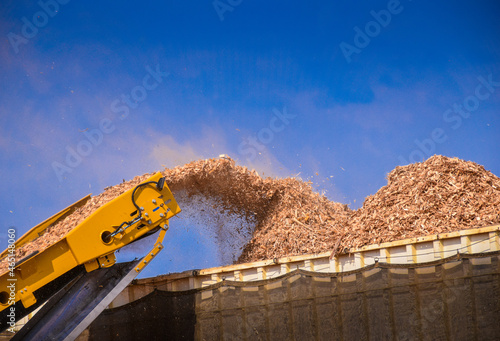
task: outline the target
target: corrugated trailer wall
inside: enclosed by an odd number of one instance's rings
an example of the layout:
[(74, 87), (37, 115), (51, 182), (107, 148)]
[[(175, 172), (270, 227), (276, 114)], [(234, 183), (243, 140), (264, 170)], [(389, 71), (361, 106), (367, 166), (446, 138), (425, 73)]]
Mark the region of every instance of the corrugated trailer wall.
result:
[[(500, 253), (498, 245), (498, 227), (473, 231), (467, 230), (436, 238), (428, 237), (405, 244), (395, 243), (364, 249), (364, 254), (378, 254), (369, 265), (348, 271), (332, 272), (343, 261), (332, 259), (328, 268), (321, 255), (307, 262), (299, 257), (290, 258), (290, 263), (269, 265), (254, 268), (242, 265), (165, 276), (161, 278), (139, 280), (114, 303), (116, 307), (103, 312), (80, 339), (99, 340), (253, 340), (500, 340)], [(436, 261), (413, 263), (417, 256), (431, 255), (434, 259), (436, 252), (440, 255)], [(392, 256), (392, 263), (382, 262), (379, 257), (384, 254)], [(353, 260), (364, 258), (358, 254), (344, 256)], [(404, 262), (396, 263), (396, 257), (399, 253)], [(422, 246), (429, 242), (433, 249)], [(403, 248), (411, 254), (402, 254)], [(485, 252), (476, 253), (478, 247)], [(131, 303), (123, 304), (127, 297)], [(252, 280), (259, 277), (268, 279)]]

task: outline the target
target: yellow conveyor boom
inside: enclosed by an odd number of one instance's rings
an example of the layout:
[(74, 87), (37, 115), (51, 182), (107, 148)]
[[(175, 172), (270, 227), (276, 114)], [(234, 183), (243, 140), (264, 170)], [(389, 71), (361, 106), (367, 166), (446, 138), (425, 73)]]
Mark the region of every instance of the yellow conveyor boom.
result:
[[(0, 312), (12, 305), (14, 299), (17, 306), (19, 300), (26, 309), (37, 302), (36, 291), (78, 266), (84, 265), (87, 273), (99, 268), (112, 266), (116, 261), (114, 252), (124, 246), (161, 229), (157, 242), (152, 250), (136, 268), (137, 273), (151, 260), (162, 247), (161, 242), (168, 227), (168, 219), (179, 213), (180, 209), (165, 181), (161, 174), (157, 173), (145, 181), (115, 198), (98, 209), (75, 227), (61, 239), (41, 252), (35, 252), (20, 260), (8, 271), (0, 276)], [(17, 249), (37, 238), (49, 227), (60, 221), (90, 201), (90, 194), (84, 198), (31, 229), (14, 244)], [(5, 250), (0, 257), (8, 257), (8, 250)], [(15, 287), (15, 294), (10, 292), (9, 285)]]

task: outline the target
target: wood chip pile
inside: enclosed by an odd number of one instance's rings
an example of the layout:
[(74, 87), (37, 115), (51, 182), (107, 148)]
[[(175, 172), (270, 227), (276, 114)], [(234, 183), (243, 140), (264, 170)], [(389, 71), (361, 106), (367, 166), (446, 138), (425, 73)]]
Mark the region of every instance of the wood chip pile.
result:
[[(237, 261), (246, 262), (296, 255), (329, 251), (339, 253), (351, 248), (371, 244), (494, 224), (500, 222), (500, 179), (476, 163), (440, 156), (434, 156), (424, 162), (398, 167), (388, 174), (388, 185), (382, 188), (374, 195), (367, 197), (362, 207), (354, 212), (345, 205), (329, 201), (326, 197), (314, 192), (310, 183), (294, 178), (276, 179), (260, 177), (255, 171), (236, 165), (232, 158), (201, 160), (163, 171), (167, 182), (174, 194), (184, 192), (183, 198), (202, 195), (216, 200), (221, 211), (242, 214), (256, 225), (253, 235)], [(139, 176), (127, 182), (107, 188), (69, 216), (50, 228), (40, 237), (17, 250), (17, 260), (36, 250), (42, 251), (60, 239), (98, 208), (149, 177), (152, 173)], [(6, 270), (6, 265), (3, 261), (0, 265), (0, 274)]]
[(353, 212), (349, 220), (352, 240), (345, 247), (356, 247), (364, 245), (454, 231), (462, 229), (492, 225), (500, 222), (500, 179), (476, 163), (436, 155), (423, 162), (397, 167), (387, 175), (388, 184), (380, 189), (376, 194), (366, 198), (362, 207)]

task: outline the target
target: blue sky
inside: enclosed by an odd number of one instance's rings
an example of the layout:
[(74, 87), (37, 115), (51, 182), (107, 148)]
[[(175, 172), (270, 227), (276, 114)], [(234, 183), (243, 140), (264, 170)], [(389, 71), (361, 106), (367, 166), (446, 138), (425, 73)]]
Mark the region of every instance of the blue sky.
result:
[[(397, 166), (441, 154), (478, 162), (499, 176), (500, 108), (500, 4), (496, 1), (338, 1), (280, 2), (236, 0), (175, 2), (163, 0), (146, 2), (124, 1), (120, 3), (42, 0), (41, 4), (33, 1), (3, 1), (0, 5), (0, 87), (0, 216), (0, 230), (14, 225), (20, 234), (88, 193), (99, 194), (105, 187), (143, 173), (225, 153), (233, 157), (238, 163), (272, 176), (299, 176), (312, 182), (331, 199), (359, 207), (364, 199), (386, 184), (385, 175)], [(146, 275), (221, 264), (210, 238), (173, 220), (168, 249), (157, 263), (152, 264)]]

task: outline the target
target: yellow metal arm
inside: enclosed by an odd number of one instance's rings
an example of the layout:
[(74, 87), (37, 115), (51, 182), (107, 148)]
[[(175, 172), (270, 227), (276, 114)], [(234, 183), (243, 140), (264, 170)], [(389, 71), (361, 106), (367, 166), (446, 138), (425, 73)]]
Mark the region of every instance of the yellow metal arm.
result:
[[(90, 194), (75, 203), (59, 212), (31, 229), (18, 239), (15, 244), (16, 249), (21, 247), (42, 235), (47, 228), (52, 225), (63, 219), (74, 212), (78, 208), (86, 204), (86, 202), (91, 198)], [(0, 259), (5, 257), (9, 251), (7, 249), (0, 254)]]
[[(15, 284), (15, 302), (21, 300), (25, 309), (36, 302), (36, 291), (79, 265), (84, 264), (87, 271), (91, 271), (100, 267), (112, 266), (115, 262), (114, 251), (136, 240), (161, 228), (157, 243), (151, 252), (145, 258), (141, 264), (139, 271), (162, 249), (162, 243), (168, 224), (168, 219), (181, 211), (179, 207), (167, 185), (161, 186), (155, 184), (164, 183), (161, 174), (157, 173), (139, 186), (124, 193), (98, 209), (89, 217), (79, 224), (62, 239), (48, 248), (17, 265), (12, 274), (8, 272), (0, 276), (0, 312), (12, 305), (8, 285)], [(16, 248), (37, 236), (39, 232), (62, 217), (68, 214), (68, 208), (62, 211), (43, 223), (30, 230), (18, 242)], [(87, 201), (87, 197), (81, 200)]]
[(149, 264), (156, 255), (163, 249), (163, 245), (162, 243), (166, 233), (167, 229), (168, 231), (168, 226), (166, 223), (161, 229), (154, 246), (148, 254), (146, 255), (135, 269), (137, 273), (141, 272), (145, 266)]

